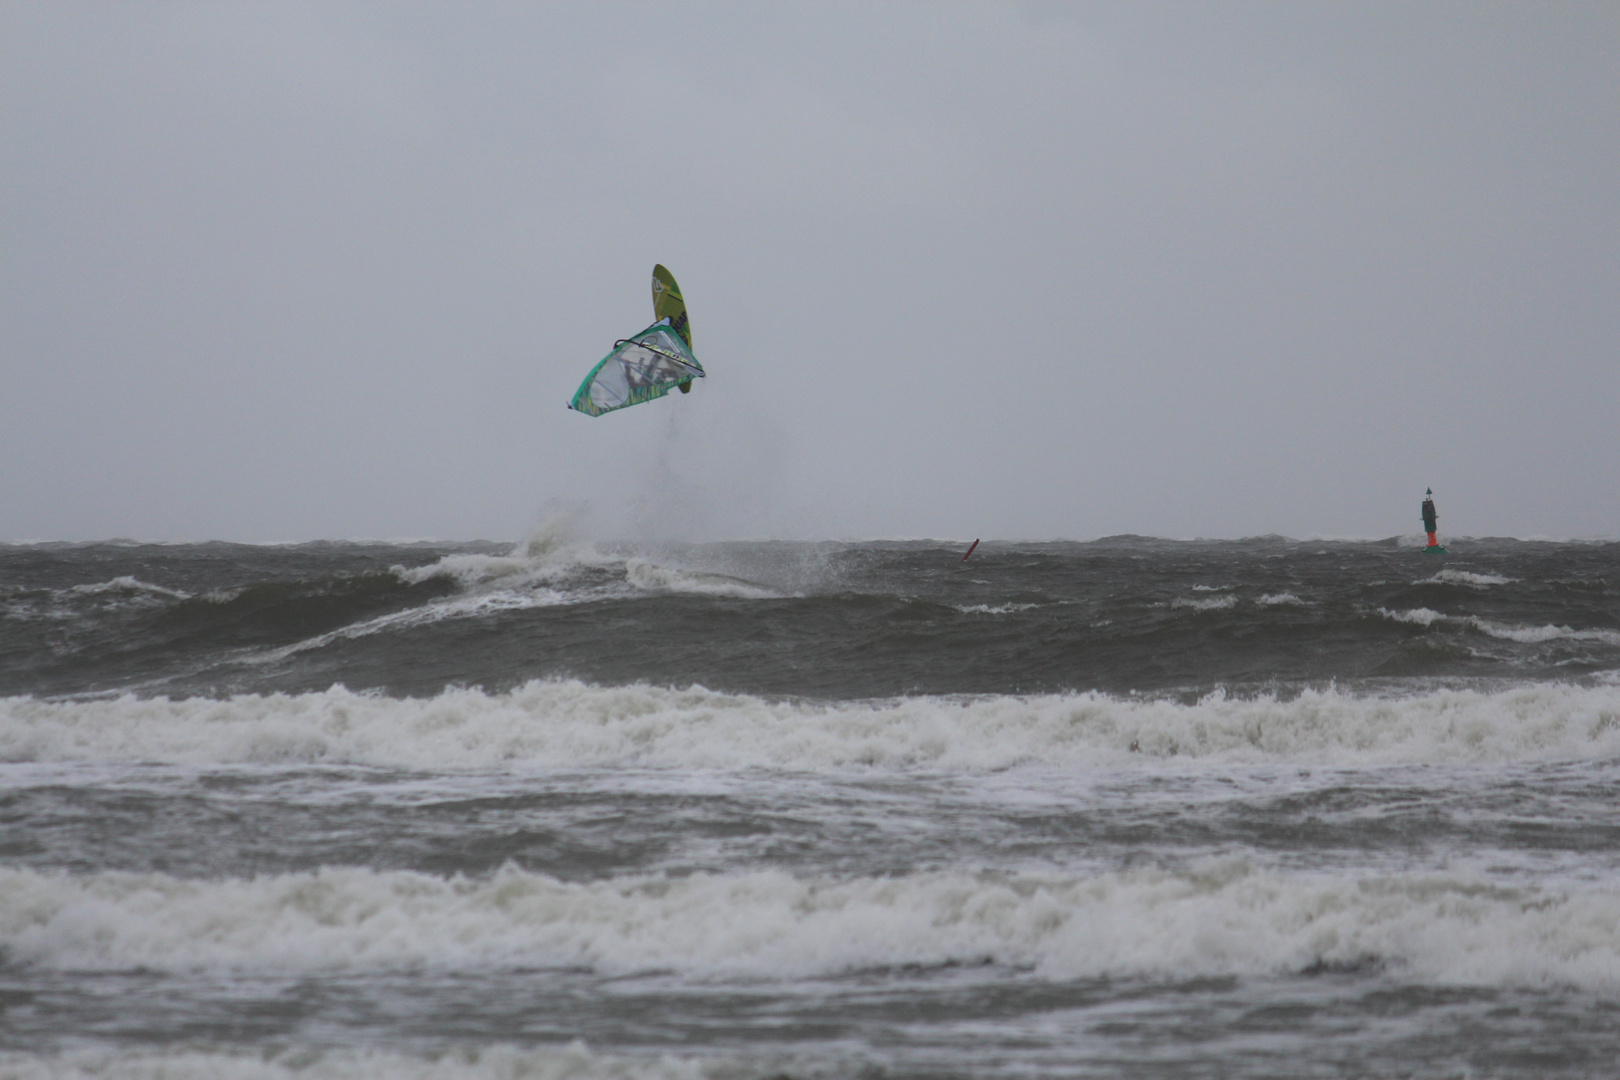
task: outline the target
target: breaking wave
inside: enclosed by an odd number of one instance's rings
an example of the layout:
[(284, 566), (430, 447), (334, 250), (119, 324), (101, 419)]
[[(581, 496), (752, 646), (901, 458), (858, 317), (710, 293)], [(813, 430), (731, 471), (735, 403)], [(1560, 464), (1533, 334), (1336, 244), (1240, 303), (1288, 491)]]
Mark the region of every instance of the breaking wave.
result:
[(532, 537), (505, 555), (455, 553), (421, 567), (393, 566), (388, 573), (409, 587), (441, 580), (453, 583), (456, 591), (449, 596), (354, 623), (262, 654), (258, 659), (277, 660), (333, 643), (456, 619), (478, 619), (500, 612), (584, 603), (664, 592), (751, 599), (773, 599), (784, 595), (735, 577), (663, 565), (643, 558), (603, 552), (593, 546), (554, 538), (542, 540)]
[(1563, 639), (1582, 641), (1595, 641), (1611, 645), (1620, 645), (1620, 631), (1602, 628), (1575, 629), (1568, 626), (1546, 625), (1537, 627), (1506, 624), (1471, 615), (1450, 615), (1427, 608), (1392, 610), (1380, 606), (1378, 614), (1393, 621), (1429, 627), (1437, 623), (1448, 623), (1470, 627), (1495, 638), (1530, 644)]
[(82, 617), (86, 609), (103, 611), (159, 609), (180, 601), (192, 599), (191, 593), (146, 582), (130, 575), (123, 575), (106, 581), (76, 585), (61, 589), (30, 589), (0, 584), (0, 618), (21, 621), (71, 621)]
[(727, 575), (678, 569), (657, 564), (637, 557), (625, 561), (625, 578), (632, 584), (645, 590), (729, 597), (744, 599), (778, 599), (782, 594)]
[(564, 600), (591, 600), (613, 593), (624, 594), (639, 591), (691, 593), (753, 599), (771, 599), (782, 594), (748, 581), (722, 574), (678, 568), (632, 554), (601, 551), (596, 545), (573, 538), (569, 521), (564, 520), (546, 524), (505, 555), (462, 553), (447, 555), (429, 565), (412, 568), (396, 566), (392, 571), (403, 583), (418, 584), (437, 578), (450, 578), (464, 589), (480, 592), (495, 588), (510, 590), (549, 586)]
[(640, 685), (600, 687), (573, 680), (537, 680), (502, 694), (458, 687), (432, 697), (399, 699), (333, 688), (324, 692), (208, 698), (45, 701), (24, 697), (0, 699), (0, 760), (17, 762), (326, 763), (416, 768), (585, 767), (992, 770), (1019, 767), (1121, 766), (1164, 758), (1364, 764), (1592, 759), (1620, 755), (1620, 686), (1548, 683), (1495, 692), (1444, 690), (1393, 698), (1358, 696), (1337, 690), (1307, 691), (1293, 698), (1230, 698), (1217, 692), (1194, 704), (1096, 693), (907, 698), (819, 703)]
[(687, 977), (802, 978), (908, 966), (984, 963), (1029, 968), (1049, 978), (1283, 975), (1329, 966), (1381, 964), (1443, 984), (1620, 986), (1620, 890), (1587, 882), (1513, 887), (1462, 871), (1407, 874), (1291, 873), (1259, 869), (1240, 857), (1210, 858), (1178, 869), (1142, 868), (1082, 875), (948, 871), (837, 879), (769, 871), (671, 877), (647, 875), (579, 884), (509, 867), (486, 878), (440, 877), (418, 872), (335, 868), (246, 879), (194, 880), (153, 873), (104, 872), (73, 876), (22, 870), (0, 871), (0, 943), (14, 964), (61, 970), (253, 971), (438, 970), (505, 968), (580, 968), (611, 975), (667, 970)]
[(132, 576), (125, 575), (105, 582), (72, 586), (68, 591), (74, 594), (85, 595), (135, 595), (146, 594), (173, 599), (188, 599), (190, 594), (180, 590), (172, 589), (142, 581)]
[(1200, 611), (1208, 611), (1229, 609), (1235, 607), (1239, 598), (1231, 593), (1223, 593), (1207, 599), (1191, 599), (1183, 597), (1177, 597), (1169, 604), (1173, 608), (1185, 608)]
[(1490, 573), (1476, 573), (1448, 568), (1440, 571), (1431, 577), (1414, 583), (1415, 584), (1458, 584), (1478, 588), (1515, 583), (1518, 579)]

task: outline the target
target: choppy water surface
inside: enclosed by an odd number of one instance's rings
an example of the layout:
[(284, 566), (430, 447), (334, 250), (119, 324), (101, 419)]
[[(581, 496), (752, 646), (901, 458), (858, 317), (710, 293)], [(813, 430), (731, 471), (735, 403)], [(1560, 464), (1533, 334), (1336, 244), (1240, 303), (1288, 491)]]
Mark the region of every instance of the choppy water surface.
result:
[(1602, 1076), (1620, 1053), (1620, 545), (1462, 541), (1443, 559), (1401, 543), (1177, 543), (1123, 537), (1089, 544), (982, 545), (969, 563), (943, 544), (611, 546), (541, 536), (522, 545), (30, 545), (0, 550), (0, 1076), (815, 1077)]

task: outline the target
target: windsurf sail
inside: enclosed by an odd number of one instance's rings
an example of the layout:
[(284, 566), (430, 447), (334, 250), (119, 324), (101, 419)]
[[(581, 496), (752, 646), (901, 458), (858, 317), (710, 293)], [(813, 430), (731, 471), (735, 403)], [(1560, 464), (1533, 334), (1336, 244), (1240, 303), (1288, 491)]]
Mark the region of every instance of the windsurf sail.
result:
[(613, 350), (590, 371), (569, 403), (571, 409), (594, 416), (658, 398), (695, 378), (706, 377), (703, 368), (693, 355), (683, 335), (665, 318), (629, 338), (616, 342)]

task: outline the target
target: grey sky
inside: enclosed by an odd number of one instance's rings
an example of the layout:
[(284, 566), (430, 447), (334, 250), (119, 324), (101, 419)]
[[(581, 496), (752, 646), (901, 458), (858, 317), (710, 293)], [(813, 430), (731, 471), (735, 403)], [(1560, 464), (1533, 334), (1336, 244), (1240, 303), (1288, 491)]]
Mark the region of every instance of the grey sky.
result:
[[(1436, 488), (1443, 534), (1620, 535), (1620, 4), (831, 5), (51, 4), (0, 5), (0, 539), (301, 539), (368, 536), (519, 537), (551, 507), (588, 500), (594, 530), (695, 536), (996, 537), (1413, 534), (1423, 487)], [(563, 409), (579, 379), (616, 339), (652, 321), (648, 276), (660, 261), (681, 280), (707, 379), (691, 393), (593, 420)]]

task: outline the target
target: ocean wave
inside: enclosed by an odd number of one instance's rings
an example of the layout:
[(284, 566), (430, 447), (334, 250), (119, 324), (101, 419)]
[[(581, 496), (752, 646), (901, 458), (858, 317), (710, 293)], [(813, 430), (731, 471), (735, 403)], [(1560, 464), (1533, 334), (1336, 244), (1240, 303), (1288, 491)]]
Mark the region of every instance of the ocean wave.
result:
[(1051, 978), (1284, 975), (1333, 966), (1386, 966), (1441, 984), (1620, 986), (1620, 889), (1586, 882), (1509, 886), (1469, 871), (1397, 874), (1288, 872), (1259, 869), (1243, 858), (1225, 856), (1177, 868), (1139, 868), (1088, 874), (941, 871), (861, 878), (798, 877), (781, 870), (673, 877), (643, 874), (580, 884), (510, 867), (487, 878), (440, 877), (418, 872), (337, 868), (243, 879), (198, 880), (153, 873), (102, 872), (78, 875), (0, 869), (0, 943), (12, 964), (56, 970), (101, 970), (330, 972), (361, 969), (582, 968), (608, 975), (661, 971), (697, 978), (805, 978), (913, 966), (984, 963), (1026, 968)]
[(1430, 608), (1421, 608), (1402, 610), (1394, 610), (1381, 607), (1377, 609), (1378, 614), (1393, 621), (1424, 626), (1431, 626), (1437, 621), (1452, 618)]
[(1467, 626), (1499, 639), (1531, 644), (1563, 639), (1579, 641), (1595, 641), (1610, 645), (1620, 646), (1620, 631), (1602, 628), (1580, 629), (1557, 625), (1525, 626), (1503, 623), (1471, 615), (1455, 616), (1425, 608), (1394, 610), (1380, 607), (1377, 614), (1394, 621), (1425, 626), (1431, 626), (1438, 622), (1451, 623)]
[(490, 555), (475, 553), (460, 553), (444, 556), (432, 563), (416, 567), (394, 566), (390, 572), (407, 585), (421, 584), (436, 578), (448, 578), (463, 587), (475, 587), (494, 581), (531, 576), (546, 568), (546, 564), (525, 558), (506, 555)]
[(779, 599), (781, 594), (746, 581), (718, 573), (694, 571), (661, 565), (639, 558), (628, 558), (624, 564), (625, 580), (643, 590), (729, 597), (743, 599)]
[(1175, 598), (1170, 604), (1170, 608), (1182, 608), (1203, 611), (1223, 610), (1233, 608), (1236, 604), (1238, 599), (1236, 595), (1231, 593), (1224, 593), (1207, 599), (1193, 599), (1182, 597)]
[(994, 604), (955, 605), (955, 610), (965, 614), (1011, 614), (1038, 608), (1039, 604), (1029, 603), (1010, 603)]
[(1262, 595), (1255, 600), (1256, 606), (1312, 606), (1291, 592), (1282, 592), (1282, 593)]
[(1431, 577), (1414, 582), (1418, 585), (1427, 584), (1456, 584), (1479, 588), (1516, 583), (1518, 579), (1490, 573), (1476, 573), (1448, 568), (1440, 571)]
[(577, 602), (640, 592), (671, 592), (770, 600), (782, 594), (733, 576), (672, 566), (633, 554), (600, 550), (596, 545), (571, 539), (563, 532), (541, 531), (503, 555), (460, 553), (445, 556), (430, 565), (411, 568), (396, 566), (391, 571), (405, 584), (418, 584), (437, 578), (451, 578), (464, 590), (476, 592), (504, 591), (518, 592), (549, 586)]
[(124, 575), (105, 582), (72, 586), (66, 591), (79, 595), (101, 595), (110, 594), (128, 596), (146, 595), (171, 599), (189, 599), (191, 594), (183, 591), (169, 588), (142, 581), (132, 576)]
[(596, 1053), (581, 1041), (567, 1046), (458, 1046), (421, 1054), (356, 1048), (290, 1048), (204, 1049), (187, 1045), (161, 1047), (76, 1048), (49, 1055), (0, 1054), (0, 1076), (8, 1080), (316, 1080), (654, 1080), (740, 1080), (765, 1074), (724, 1061), (677, 1057), (669, 1054), (636, 1056)]
[(393, 566), (390, 571), (404, 584), (419, 584), (438, 578), (451, 579), (464, 589), (476, 589), (496, 585), (516, 587), (538, 582), (552, 582), (575, 574), (582, 569), (612, 567), (622, 567), (624, 560), (600, 553), (587, 544), (546, 551), (534, 556), (523, 554), (493, 555), (474, 553), (460, 553), (443, 556), (434, 563), (416, 567)]
[(448, 619), (484, 617), (503, 611), (562, 605), (577, 602), (577, 598), (554, 589), (536, 587), (524, 591), (508, 590), (461, 595), (365, 620), (279, 648), (267, 650), (244, 657), (246, 662), (276, 662), (298, 653), (321, 648), (341, 640), (351, 640), (389, 631), (394, 631), (429, 625)]
[(68, 622), (83, 618), (86, 607), (103, 612), (166, 608), (174, 602), (192, 599), (191, 593), (146, 582), (131, 575), (123, 575), (107, 581), (75, 585), (59, 589), (5, 588), (0, 594), (5, 599), (0, 605), (0, 618), (22, 621), (41, 621)]
[(532, 538), (505, 555), (455, 553), (420, 567), (393, 566), (389, 572), (404, 585), (421, 585), (439, 578), (455, 582), (456, 593), (421, 605), (366, 619), (259, 655), (259, 661), (278, 661), (297, 653), (322, 648), (334, 642), (424, 626), (447, 620), (480, 618), (500, 612), (595, 602), (664, 592), (752, 599), (780, 598), (781, 594), (735, 577), (668, 566), (642, 558), (598, 551), (593, 545), (560, 541), (542, 543)]
[(1026, 767), (1132, 767), (1160, 759), (1341, 764), (1376, 764), (1594, 759), (1620, 755), (1620, 687), (1542, 683), (1496, 692), (1446, 690), (1393, 698), (1358, 696), (1337, 690), (1309, 691), (1291, 699), (1210, 696), (1194, 704), (1095, 693), (964, 698), (927, 696), (846, 702), (777, 701), (702, 688), (599, 687), (572, 680), (538, 680), (501, 694), (456, 687), (429, 698), (398, 699), (335, 688), (323, 692), (180, 699), (124, 697), (110, 700), (42, 701), (26, 697), (0, 698), (0, 761), (166, 762), (180, 764), (323, 763), (415, 768), (574, 768), (583, 767), (859, 769), (976, 771)]

